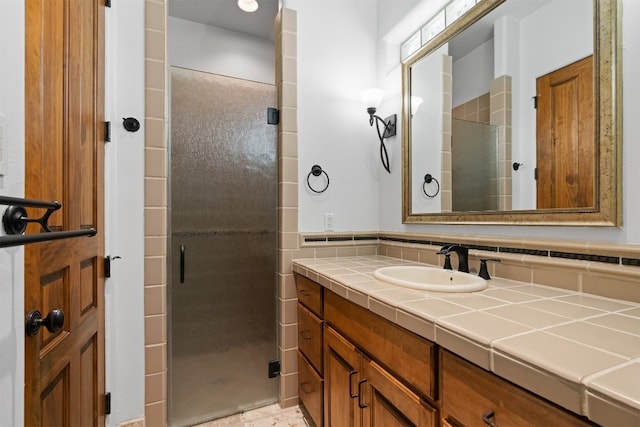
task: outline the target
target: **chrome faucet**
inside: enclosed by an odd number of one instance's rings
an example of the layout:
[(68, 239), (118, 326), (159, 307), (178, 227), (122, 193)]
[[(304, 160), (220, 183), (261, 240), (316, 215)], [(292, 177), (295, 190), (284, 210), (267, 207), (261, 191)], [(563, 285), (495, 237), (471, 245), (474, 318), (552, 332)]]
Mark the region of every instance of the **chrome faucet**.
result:
[(457, 253), (458, 257), (458, 271), (462, 272), (469, 273), (468, 260), (468, 248), (461, 245), (453, 244), (447, 244), (442, 247), (438, 253), (447, 256), (449, 252), (453, 252)]

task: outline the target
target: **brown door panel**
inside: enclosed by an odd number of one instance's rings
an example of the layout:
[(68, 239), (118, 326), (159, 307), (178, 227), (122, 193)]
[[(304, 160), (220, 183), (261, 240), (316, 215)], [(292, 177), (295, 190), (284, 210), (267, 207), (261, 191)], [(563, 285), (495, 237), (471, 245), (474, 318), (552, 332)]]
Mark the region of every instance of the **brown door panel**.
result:
[[(55, 231), (69, 231), (92, 227), (99, 232), (91, 238), (81, 237), (25, 246), (25, 316), (33, 310), (39, 310), (43, 318), (54, 309), (62, 310), (65, 319), (61, 330), (52, 333), (42, 326), (38, 333), (25, 339), (25, 425), (87, 426), (104, 425), (104, 278), (102, 273), (104, 254), (104, 192), (103, 187), (104, 165), (104, 0), (26, 0), (25, 5), (25, 159), (25, 198), (60, 202), (62, 207), (53, 214), (47, 224)], [(37, 218), (42, 215), (42, 210), (29, 208), (29, 216)], [(36, 225), (30, 225), (28, 233), (41, 232)]]

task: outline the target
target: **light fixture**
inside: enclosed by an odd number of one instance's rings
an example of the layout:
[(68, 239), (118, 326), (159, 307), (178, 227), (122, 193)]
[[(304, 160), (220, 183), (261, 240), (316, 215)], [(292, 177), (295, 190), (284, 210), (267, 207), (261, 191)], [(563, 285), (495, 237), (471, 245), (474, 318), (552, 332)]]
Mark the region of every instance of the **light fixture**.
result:
[(256, 0), (238, 0), (237, 3), (238, 7), (242, 10), (246, 12), (253, 12), (257, 10), (259, 6), (259, 5)]
[[(386, 171), (390, 173), (389, 159), (387, 150), (383, 139), (396, 135), (396, 129), (397, 115), (394, 114), (384, 119), (375, 114), (382, 100), (384, 94), (381, 89), (373, 88), (365, 89), (361, 94), (362, 102), (370, 117), (369, 122), (371, 127), (376, 122), (376, 128), (380, 142), (380, 153), (382, 164)], [(384, 127), (382, 131), (380, 127), (380, 122)]]

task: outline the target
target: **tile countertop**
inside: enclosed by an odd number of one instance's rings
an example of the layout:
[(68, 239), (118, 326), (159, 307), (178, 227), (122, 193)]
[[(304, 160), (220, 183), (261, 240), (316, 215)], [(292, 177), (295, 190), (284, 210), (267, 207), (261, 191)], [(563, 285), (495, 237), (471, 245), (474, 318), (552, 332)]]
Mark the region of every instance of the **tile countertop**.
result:
[(488, 288), (483, 291), (463, 294), (428, 292), (399, 287), (374, 278), (373, 273), (377, 268), (394, 265), (427, 265), (385, 256), (358, 256), (354, 257), (299, 259), (293, 260), (293, 271), (307, 277), (338, 294), (427, 339), (432, 341), (486, 369), (597, 423), (606, 426), (640, 426), (640, 304), (555, 288), (497, 278), (490, 279)]

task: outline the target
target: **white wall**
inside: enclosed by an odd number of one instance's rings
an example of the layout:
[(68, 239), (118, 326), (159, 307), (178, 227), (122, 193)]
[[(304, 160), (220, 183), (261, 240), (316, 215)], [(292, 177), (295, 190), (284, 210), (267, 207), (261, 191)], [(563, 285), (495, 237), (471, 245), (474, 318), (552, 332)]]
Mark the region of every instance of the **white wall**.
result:
[[(636, 119), (640, 114), (640, 106), (636, 101), (640, 95), (640, 88), (633, 83), (640, 72), (640, 46), (634, 41), (640, 39), (640, 27), (636, 24), (640, 19), (640, 2), (632, 0), (622, 0), (623, 16), (623, 56), (622, 60), (623, 72), (623, 82), (628, 82), (623, 88), (623, 222), (622, 228), (517, 226), (419, 225), (406, 225), (401, 223), (401, 177), (399, 168), (392, 170), (392, 176), (389, 180), (393, 185), (381, 184), (380, 189), (380, 202), (379, 209), (380, 215), (379, 230), (395, 231), (434, 232), (441, 233), (531, 237), (626, 243), (640, 244), (640, 221), (637, 214), (640, 210), (640, 194), (633, 188), (636, 182), (640, 182), (640, 169), (635, 164), (640, 157), (640, 145), (634, 142), (640, 130), (640, 122)], [(400, 86), (400, 80), (393, 74), (380, 75), (380, 85), (393, 85)], [(398, 90), (398, 98), (390, 101), (400, 105), (401, 101)], [(562, 25), (568, 27), (566, 20)]]
[[(106, 26), (105, 117), (112, 122), (111, 142), (105, 145), (105, 255), (118, 256), (122, 258), (112, 262), (111, 278), (105, 280), (106, 391), (112, 393), (112, 413), (107, 418), (107, 425), (114, 426), (124, 421), (144, 417), (145, 376), (144, 343), (144, 225), (144, 137), (145, 98), (144, 51), (145, 47), (144, 28), (145, 11), (144, 0), (127, 0), (127, 2), (112, 2), (112, 8), (105, 11)], [(141, 129), (135, 133), (126, 131), (121, 123), (123, 117), (135, 117), (142, 123)]]
[[(513, 144), (512, 148), (517, 161), (526, 164), (518, 175), (518, 187), (514, 187), (514, 200), (519, 202), (513, 206), (522, 209), (536, 209), (536, 183), (533, 172), (536, 165), (536, 132), (535, 128), (536, 114), (532, 104), (532, 97), (536, 95), (536, 79), (542, 76), (593, 54), (592, 22), (593, 18), (591, 3), (570, 1), (562, 2), (553, 1), (523, 19), (520, 25), (520, 74), (514, 82), (514, 93), (519, 93), (518, 104), (514, 104), (514, 110), (519, 114), (513, 118), (519, 121), (514, 123)], [(571, 17), (570, 24), (566, 22), (567, 17)], [(544, 32), (539, 30), (545, 28)]]
[[(24, 10), (23, 0), (1, 0), (0, 5), (0, 72), (0, 115), (4, 116), (2, 156), (9, 161), (7, 174), (0, 177), (0, 194), (8, 196), (24, 197)], [(22, 247), (0, 249), (0, 425), (21, 426), (24, 421), (24, 401), (23, 397), (24, 377), (24, 252)], [(0, 206), (0, 215), (4, 213), (6, 206)], [(4, 229), (0, 226), (0, 233), (4, 235)]]
[(170, 65), (175, 66), (270, 84), (275, 84), (274, 45), (270, 40), (246, 35), (173, 17), (168, 17), (168, 57)]
[[(378, 197), (379, 181), (391, 179), (382, 166), (379, 155), (379, 143), (376, 131), (369, 126), (369, 118), (360, 100), (360, 92), (367, 87), (376, 86), (376, 3), (371, 0), (355, 0), (346, 2), (342, 0), (310, 1), (305, 0), (285, 0), (283, 6), (297, 11), (298, 97), (298, 109), (299, 231), (324, 231), (324, 213), (333, 213), (334, 231), (361, 230), (378, 230)], [(319, 195), (308, 189), (305, 179), (314, 164), (320, 165), (330, 177), (330, 185), (326, 192)], [(392, 171), (399, 172), (401, 146), (399, 137), (392, 137), (386, 140)], [(384, 101), (378, 113), (383, 117), (401, 112)]]
[[(443, 74), (445, 56), (448, 56), (448, 45), (445, 44), (419, 63), (415, 64), (412, 70), (412, 75), (421, 77), (412, 85), (412, 94), (421, 97), (426, 100), (412, 117), (411, 126), (411, 135), (415, 142), (412, 146), (412, 181), (419, 184), (412, 187), (412, 208), (415, 212), (428, 213), (440, 213), (442, 201), (440, 192), (432, 198), (425, 196), (422, 184), (425, 176), (428, 172), (440, 182), (442, 181), (442, 132), (433, 129), (444, 129), (443, 119), (444, 91), (450, 92), (450, 86), (451, 79), (444, 79)], [(433, 184), (426, 186), (427, 194), (435, 194), (435, 188)]]
[(494, 78), (494, 40), (490, 39), (472, 51), (460, 58), (455, 58), (452, 66), (453, 84), (452, 107), (458, 106), (470, 100), (489, 92), (490, 83)]

